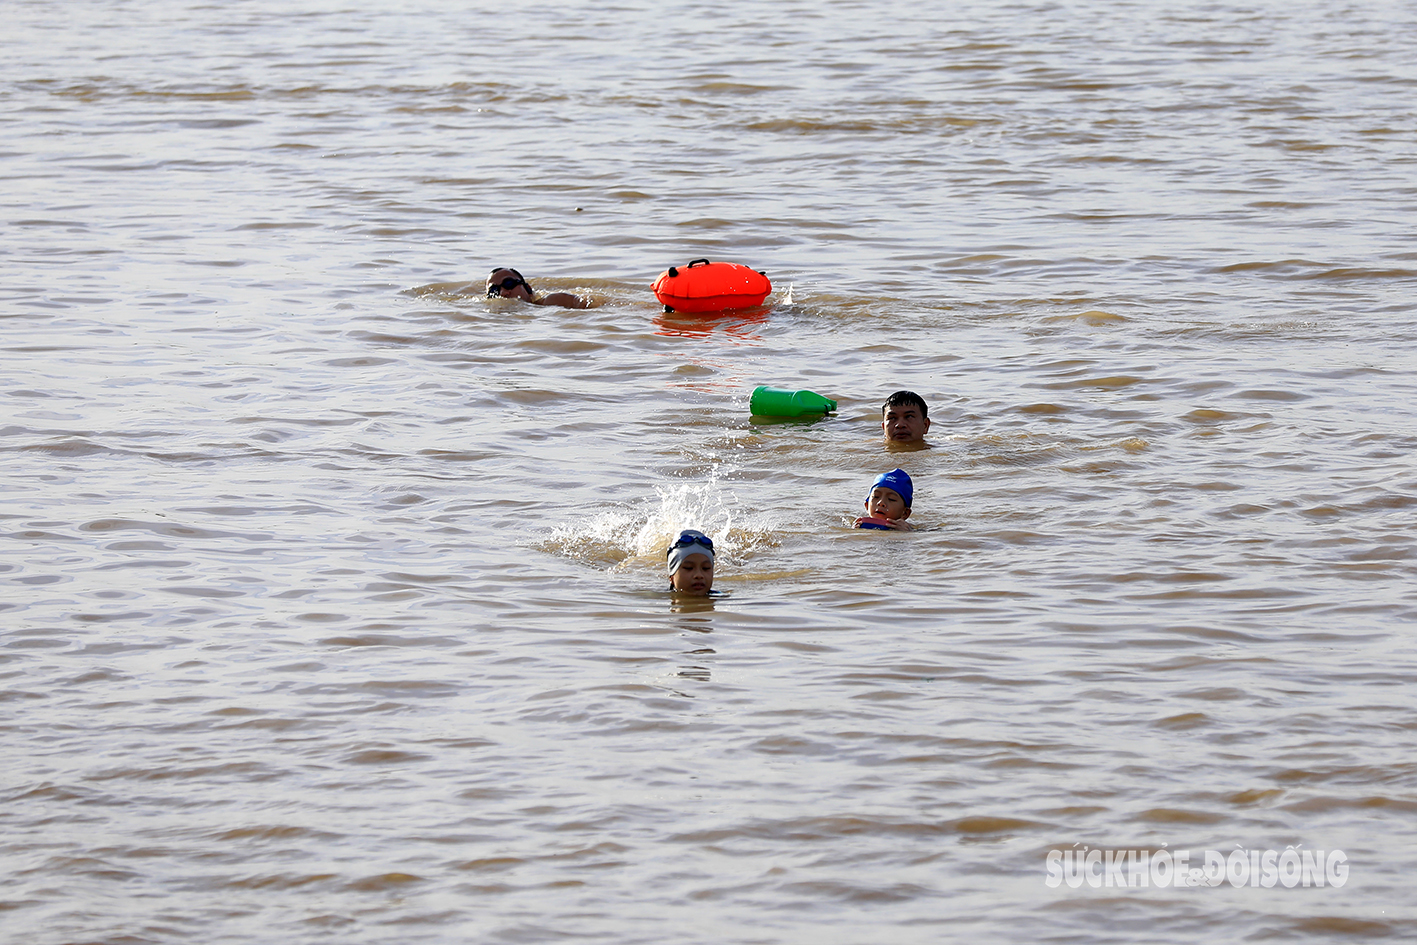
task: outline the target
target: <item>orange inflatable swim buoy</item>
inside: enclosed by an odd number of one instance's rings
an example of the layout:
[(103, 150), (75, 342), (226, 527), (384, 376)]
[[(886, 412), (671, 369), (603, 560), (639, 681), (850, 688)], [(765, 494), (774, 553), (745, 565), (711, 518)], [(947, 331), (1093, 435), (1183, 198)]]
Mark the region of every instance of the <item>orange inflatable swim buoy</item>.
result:
[(760, 306), (771, 291), (771, 282), (765, 274), (740, 264), (696, 259), (682, 269), (671, 267), (659, 276), (652, 286), (655, 295), (667, 311), (698, 313)]

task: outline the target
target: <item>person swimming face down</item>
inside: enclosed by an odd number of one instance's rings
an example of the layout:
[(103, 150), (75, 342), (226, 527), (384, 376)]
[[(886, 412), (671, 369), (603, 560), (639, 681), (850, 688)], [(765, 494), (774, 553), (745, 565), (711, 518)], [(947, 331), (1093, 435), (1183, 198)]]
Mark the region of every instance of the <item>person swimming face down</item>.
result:
[(920, 395), (912, 391), (902, 390), (894, 393), (885, 401), (882, 410), (882, 429), (886, 444), (925, 446), (924, 437), (930, 427), (927, 405)]
[(671, 591), (696, 596), (707, 596), (712, 591), (715, 556), (712, 539), (698, 530), (684, 530), (669, 547), (666, 554)]
[(557, 292), (538, 297), (535, 291), (518, 271), (509, 267), (501, 267), (490, 271), (486, 284), (486, 294), (488, 298), (496, 297), (519, 300), (537, 305), (552, 305), (567, 308), (581, 309), (590, 307), (590, 302), (571, 293)]
[(488, 297), (498, 297), (534, 301), (534, 292), (519, 271), (506, 267), (493, 269), (488, 275), (486, 293)]

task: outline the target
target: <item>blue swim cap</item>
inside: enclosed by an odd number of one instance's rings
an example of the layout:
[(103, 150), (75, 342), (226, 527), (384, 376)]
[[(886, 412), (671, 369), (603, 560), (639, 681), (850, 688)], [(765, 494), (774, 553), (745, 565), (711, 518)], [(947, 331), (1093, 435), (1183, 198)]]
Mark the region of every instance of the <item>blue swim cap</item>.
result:
[(903, 469), (897, 468), (877, 477), (868, 493), (867, 500), (869, 501), (872, 492), (879, 487), (884, 487), (892, 490), (900, 495), (907, 509), (911, 508), (913, 504), (913, 484), (910, 476)]

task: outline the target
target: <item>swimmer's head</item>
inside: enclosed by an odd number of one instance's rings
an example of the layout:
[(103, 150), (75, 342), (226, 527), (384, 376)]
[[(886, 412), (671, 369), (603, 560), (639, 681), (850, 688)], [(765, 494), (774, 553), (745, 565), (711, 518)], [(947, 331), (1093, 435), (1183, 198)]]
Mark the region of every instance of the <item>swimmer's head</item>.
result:
[(534, 297), (534, 291), (518, 271), (509, 267), (501, 267), (491, 271), (487, 279), (486, 293), (488, 297), (515, 298), (530, 302)]
[(712, 540), (702, 532), (695, 530), (684, 530), (668, 548), (666, 555), (671, 590), (696, 595), (708, 595), (712, 588), (715, 556)]
[(913, 500), (913, 484), (910, 476), (901, 469), (897, 469), (881, 474), (873, 483), (864, 504), (869, 515), (878, 516), (899, 522), (909, 517)]
[(917, 443), (922, 441), (930, 426), (927, 405), (920, 395), (912, 391), (903, 390), (893, 393), (885, 402), (882, 409), (882, 427), (886, 442)]

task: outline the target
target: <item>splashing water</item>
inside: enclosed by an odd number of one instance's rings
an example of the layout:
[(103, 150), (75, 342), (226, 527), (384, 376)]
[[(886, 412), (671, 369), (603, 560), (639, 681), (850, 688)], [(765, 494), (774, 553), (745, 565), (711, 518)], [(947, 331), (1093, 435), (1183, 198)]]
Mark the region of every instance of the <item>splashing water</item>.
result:
[(554, 527), (549, 539), (537, 545), (541, 551), (570, 556), (590, 566), (621, 570), (660, 568), (666, 547), (683, 529), (699, 529), (713, 539), (718, 560), (740, 565), (758, 549), (777, 546), (773, 535), (780, 529), (760, 514), (745, 515), (734, 510), (740, 504), (736, 494), (724, 487), (716, 476), (705, 479), (655, 486), (656, 499), (649, 505), (637, 508), (621, 507), (602, 511), (582, 520)]

